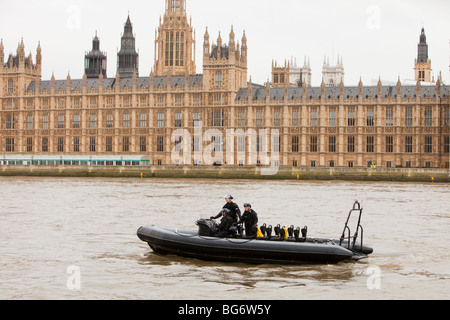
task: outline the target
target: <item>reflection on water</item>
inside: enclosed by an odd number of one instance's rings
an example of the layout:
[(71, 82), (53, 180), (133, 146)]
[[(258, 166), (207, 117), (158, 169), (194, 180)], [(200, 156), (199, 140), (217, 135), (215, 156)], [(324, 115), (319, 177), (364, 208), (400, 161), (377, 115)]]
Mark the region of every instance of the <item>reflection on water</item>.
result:
[[(225, 291), (228, 300), (247, 298), (266, 299), (448, 299), (450, 290), (450, 254), (447, 246), (450, 227), (450, 207), (449, 186), (445, 184), (405, 184), (393, 183), (272, 181), (97, 179), (0, 178), (0, 189), (3, 196), (0, 212), (0, 257), (0, 299), (220, 299)], [(216, 214), (224, 204), (224, 196), (231, 193), (241, 207), (244, 202), (251, 202), (262, 223), (301, 226), (307, 225), (311, 237), (339, 238), (356, 195), (364, 207), (363, 220), (365, 243), (374, 247), (375, 251), (368, 260), (327, 265), (281, 266), (209, 262), (154, 254), (147, 245), (137, 238), (136, 231), (142, 225), (154, 225), (194, 231), (196, 219)], [(80, 267), (81, 290), (70, 291), (67, 286), (69, 265)], [(375, 275), (367, 270), (379, 270), (380, 283), (375, 289), (369, 285)]]

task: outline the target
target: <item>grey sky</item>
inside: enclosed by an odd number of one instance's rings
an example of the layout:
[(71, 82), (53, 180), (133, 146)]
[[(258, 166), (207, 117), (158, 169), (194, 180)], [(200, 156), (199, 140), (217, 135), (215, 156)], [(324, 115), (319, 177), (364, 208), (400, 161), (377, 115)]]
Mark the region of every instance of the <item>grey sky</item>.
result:
[[(306, 55), (310, 58), (313, 75), (313, 86), (320, 86), (322, 66), (325, 54), (330, 57), (330, 62), (335, 64), (338, 55), (343, 57), (345, 69), (345, 84), (349, 86), (357, 85), (361, 76), (364, 84), (369, 85), (380, 77), (384, 80), (396, 81), (399, 75), (402, 80), (414, 78), (414, 66), (421, 27), (425, 26), (434, 76), (441, 71), (445, 83), (450, 84), (449, 66), (450, 46), (450, 1), (446, 0), (372, 0), (323, 0), (309, 1), (287, 0), (230, 0), (226, 1), (204, 0), (187, 0), (187, 12), (196, 31), (197, 48), (196, 53), (197, 72), (202, 73), (202, 53), (203, 37), (207, 26), (211, 39), (215, 42), (220, 31), (224, 42), (228, 42), (231, 24), (239, 41), (245, 29), (249, 47), (248, 72), (253, 82), (263, 84), (270, 76), (272, 59), (282, 63), (292, 56), (302, 65)], [(154, 63), (154, 51), (155, 31), (164, 12), (165, 0), (153, 0), (145, 1), (91, 0), (71, 1), (67, 0), (13, 1), (0, 0), (0, 36), (3, 40), (6, 54), (16, 51), (18, 42), (23, 37), (27, 55), (30, 51), (34, 58), (39, 40), (43, 53), (43, 80), (50, 79), (53, 71), (57, 79), (65, 79), (69, 71), (73, 79), (82, 77), (84, 70), (84, 54), (91, 49), (93, 37), (97, 29), (101, 42), (101, 50), (108, 54), (108, 77), (115, 77), (118, 50), (123, 27), (129, 11), (136, 36), (136, 44), (140, 54), (140, 76), (148, 76)]]

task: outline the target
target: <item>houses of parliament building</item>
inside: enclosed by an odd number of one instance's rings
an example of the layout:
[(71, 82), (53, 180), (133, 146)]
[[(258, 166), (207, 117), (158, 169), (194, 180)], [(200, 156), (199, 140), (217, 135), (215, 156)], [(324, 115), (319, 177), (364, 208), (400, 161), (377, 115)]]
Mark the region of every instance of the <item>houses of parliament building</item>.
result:
[[(116, 77), (107, 79), (107, 55), (101, 51), (99, 38), (95, 34), (92, 50), (85, 55), (85, 71), (82, 79), (57, 79), (42, 80), (43, 55), (39, 44), (34, 59), (31, 53), (26, 57), (23, 39), (14, 55), (5, 56), (3, 40), (0, 44), (0, 165), (43, 165), (174, 165), (172, 154), (180, 140), (172, 134), (179, 128), (193, 135), (188, 145), (194, 151), (212, 144), (215, 151), (223, 151), (223, 158), (215, 162), (230, 166), (249, 165), (245, 157), (228, 161), (226, 154), (249, 149), (251, 142), (248, 136), (237, 137), (232, 150), (224, 139), (227, 131), (244, 132), (276, 129), (280, 133), (274, 144), (279, 154), (278, 165), (298, 167), (412, 167), (448, 168), (450, 156), (450, 87), (442, 84), (440, 79), (430, 84), (431, 65), (424, 29), (421, 34), (417, 58), (415, 62), (416, 84), (404, 86), (399, 79), (397, 84), (368, 86), (361, 82), (355, 86), (345, 86), (343, 78), (314, 88), (300, 75), (295, 82), (289, 81), (291, 72), (288, 65), (282, 67), (272, 66), (272, 80), (262, 85), (252, 83), (247, 74), (248, 47), (245, 33), (237, 38), (232, 27), (226, 44), (220, 35), (212, 42), (206, 29), (202, 48), (196, 48), (195, 33), (186, 13), (186, 0), (166, 0), (166, 9), (156, 33), (154, 66), (149, 76), (139, 75), (139, 59), (130, 18), (126, 21), (118, 55)], [(196, 139), (195, 132), (200, 125), (203, 132), (212, 129), (222, 137), (214, 136), (209, 139)], [(203, 74), (196, 74), (196, 49), (202, 50), (203, 62)], [(206, 164), (193, 156), (190, 164), (197, 165)], [(261, 140), (258, 136), (256, 144), (258, 151)], [(258, 163), (267, 164), (259, 158)]]

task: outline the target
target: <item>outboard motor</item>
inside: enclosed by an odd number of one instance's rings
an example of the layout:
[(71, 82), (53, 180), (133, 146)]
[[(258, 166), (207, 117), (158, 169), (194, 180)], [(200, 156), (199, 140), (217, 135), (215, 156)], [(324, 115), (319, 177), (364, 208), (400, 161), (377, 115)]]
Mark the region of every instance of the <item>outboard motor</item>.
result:
[(292, 224), (288, 229), (289, 238), (293, 238), (294, 231), (294, 227)]
[(305, 227), (301, 229), (302, 236), (305, 240), (307, 236), (307, 231), (308, 229), (306, 225)]
[(279, 236), (281, 227), (279, 223), (275, 228), (274, 226), (274, 231), (276, 236)]
[(268, 238), (270, 239), (272, 235), (273, 228), (272, 225), (269, 225), (266, 229), (266, 233)]
[(202, 220), (198, 220), (196, 223), (199, 228), (198, 232), (199, 236), (213, 237), (216, 235), (217, 223), (212, 220), (200, 219)]
[(294, 230), (294, 235), (295, 239), (296, 239), (298, 240), (300, 236), (300, 229), (299, 227)]

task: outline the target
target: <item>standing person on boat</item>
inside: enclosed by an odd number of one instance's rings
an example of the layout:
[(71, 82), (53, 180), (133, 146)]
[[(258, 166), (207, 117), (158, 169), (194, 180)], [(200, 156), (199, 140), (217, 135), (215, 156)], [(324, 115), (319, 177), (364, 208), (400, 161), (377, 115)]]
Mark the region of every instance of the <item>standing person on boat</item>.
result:
[(238, 223), (239, 224), (244, 223), (246, 236), (256, 237), (257, 235), (257, 231), (258, 217), (257, 213), (253, 210), (251, 204), (245, 202), (244, 207), (245, 211), (244, 212)]
[[(238, 205), (232, 201), (233, 199), (234, 198), (230, 195), (228, 195), (225, 197), (226, 203), (223, 207), (223, 209), (227, 209), (231, 211), (230, 212), (231, 216), (236, 224), (241, 218), (241, 212)], [(218, 215), (214, 217), (215, 216), (210, 217), (211, 220), (217, 219), (222, 216), (222, 210)]]
[(217, 236), (221, 237), (225, 237), (229, 235), (231, 227), (233, 226), (235, 222), (232, 217), (231, 215), (231, 211), (228, 209), (222, 209), (220, 213), (219, 213), (222, 217), (220, 224), (218, 225), (216, 230)]

